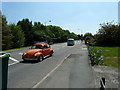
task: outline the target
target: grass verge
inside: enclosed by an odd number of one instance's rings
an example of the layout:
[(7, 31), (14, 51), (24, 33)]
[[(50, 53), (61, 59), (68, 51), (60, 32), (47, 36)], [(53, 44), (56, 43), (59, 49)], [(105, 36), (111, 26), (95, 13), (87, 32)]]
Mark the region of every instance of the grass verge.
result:
[(2, 51), (10, 51), (14, 50), (27, 48), (31, 47), (32, 46), (29, 46), (25, 47), (17, 48), (5, 50)]
[(101, 56), (103, 56), (104, 57), (102, 63), (97, 64), (99, 65), (103, 65), (107, 66), (118, 67), (119, 66), (118, 64), (119, 62), (118, 61), (120, 58), (120, 54), (119, 56), (118, 51), (120, 47), (102, 47), (94, 46), (90, 46), (90, 47), (92, 51), (92, 53), (95, 53), (95, 51), (99, 50), (103, 51), (101, 52)]

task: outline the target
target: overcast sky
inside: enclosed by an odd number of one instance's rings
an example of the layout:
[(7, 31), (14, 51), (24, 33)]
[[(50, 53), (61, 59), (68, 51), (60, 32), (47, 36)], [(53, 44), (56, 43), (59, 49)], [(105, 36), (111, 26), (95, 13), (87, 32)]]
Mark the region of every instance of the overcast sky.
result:
[[(105, 22), (110, 22), (114, 20), (115, 23), (119, 22), (118, 21), (118, 2), (2, 2), (2, 14), (5, 15), (9, 24), (15, 23), (15, 24), (20, 20), (27, 18), (31, 21), (33, 22), (38, 21), (44, 24), (45, 24), (46, 21), (46, 25), (54, 25), (59, 26), (64, 29), (67, 30), (68, 30), (77, 34), (83, 34), (87, 32), (89, 32), (95, 34), (98, 29), (100, 28), (99, 24), (101, 24)], [(47, 22), (50, 20), (51, 20), (51, 22)]]

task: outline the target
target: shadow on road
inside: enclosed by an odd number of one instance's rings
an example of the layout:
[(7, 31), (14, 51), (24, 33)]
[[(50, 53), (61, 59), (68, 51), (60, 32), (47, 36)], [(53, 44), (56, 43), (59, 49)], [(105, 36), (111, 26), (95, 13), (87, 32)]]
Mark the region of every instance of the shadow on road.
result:
[[(42, 62), (42, 61), (32, 60), (27, 60), (25, 61), (20, 61), (20, 63), (24, 63), (33, 64), (37, 63)], [(45, 60), (46, 59), (52, 56), (48, 56), (44, 58), (43, 61)]]
[(24, 61), (20, 61), (20, 63), (25, 63), (32, 64), (39, 63), (39, 61), (33, 60), (28, 60)]

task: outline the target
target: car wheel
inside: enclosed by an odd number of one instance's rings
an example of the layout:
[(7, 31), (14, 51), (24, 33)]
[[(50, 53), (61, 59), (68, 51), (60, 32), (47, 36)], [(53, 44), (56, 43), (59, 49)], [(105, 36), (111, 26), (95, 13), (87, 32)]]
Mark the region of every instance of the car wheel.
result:
[(41, 61), (43, 60), (43, 56), (41, 54), (38, 59), (38, 61), (42, 62)]
[(50, 51), (50, 56), (54, 55), (53, 54), (53, 50), (51, 53)]

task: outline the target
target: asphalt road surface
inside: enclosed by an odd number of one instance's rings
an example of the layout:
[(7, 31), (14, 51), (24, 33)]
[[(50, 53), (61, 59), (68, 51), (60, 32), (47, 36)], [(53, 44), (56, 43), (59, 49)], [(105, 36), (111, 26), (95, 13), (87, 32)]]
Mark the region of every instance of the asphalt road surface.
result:
[(11, 53), (11, 56), (9, 60), (8, 75), (8, 88), (94, 88), (95, 86), (95, 82), (94, 77), (93, 70), (89, 62), (88, 58), (88, 54), (87, 49), (85, 45), (79, 41), (76, 41), (74, 46), (67, 46), (67, 43), (63, 43), (51, 45), (51, 48), (54, 49), (54, 53), (52, 57), (48, 57), (41, 62), (23, 62), (22, 58), (21, 57), (23, 52), (25, 52), (29, 49), (27, 48), (18, 50), (10, 51), (8, 52)]

